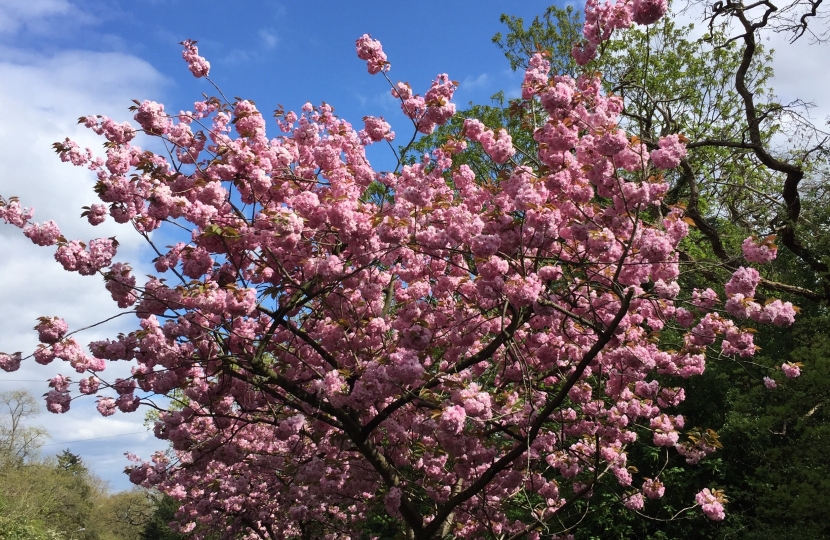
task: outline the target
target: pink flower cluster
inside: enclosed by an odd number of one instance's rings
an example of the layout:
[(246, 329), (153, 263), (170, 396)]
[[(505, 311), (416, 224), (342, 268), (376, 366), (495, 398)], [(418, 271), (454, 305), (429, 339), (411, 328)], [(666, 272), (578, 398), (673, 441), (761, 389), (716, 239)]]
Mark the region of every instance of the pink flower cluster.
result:
[(746, 261), (762, 264), (770, 262), (776, 258), (777, 254), (777, 247), (774, 243), (775, 235), (767, 237), (760, 241), (755, 237), (749, 237), (744, 240), (741, 247)]
[(696, 495), (695, 500), (698, 505), (700, 505), (705, 515), (710, 519), (716, 521), (722, 521), (725, 517), (724, 507), (723, 504), (726, 500), (722, 493), (717, 490), (712, 491), (706, 487)]
[(204, 58), (198, 54), (197, 42), (189, 39), (181, 43), (184, 47), (182, 54), (183, 59), (185, 60), (193, 76), (197, 78), (205, 77), (209, 74), (210, 68), (210, 63)]
[(450, 102), (454, 94), (457, 84), (449, 79), (447, 74), (439, 74), (423, 97), (412, 93), (412, 89), (408, 83), (398, 83), (391, 90), (392, 96), (401, 100), (401, 108), (405, 115), (413, 120), (419, 132), (427, 134), (432, 133), (437, 126), (445, 124), (455, 113), (456, 109), (455, 104)]
[(781, 368), (787, 378), (796, 378), (800, 376), (800, 369), (799, 365), (791, 362), (787, 362), (782, 364)]
[(82, 275), (93, 275), (98, 271), (110, 265), (112, 258), (115, 254), (117, 244), (113, 239), (101, 238), (91, 240), (88, 246), (80, 241), (72, 241), (60, 246), (55, 253), (55, 259), (68, 271), (77, 272)]
[(41, 224), (32, 224), (26, 225), (23, 229), (24, 235), (31, 239), (34, 244), (41, 246), (50, 246), (57, 243), (61, 233), (56, 223), (50, 220)]
[(662, 18), (666, 13), (668, 9), (668, 0), (633, 0), (632, 5), (632, 20), (638, 24), (645, 25), (653, 24)]
[(22, 358), (22, 354), (19, 352), (17, 352), (12, 354), (0, 353), (0, 369), (7, 372), (13, 372), (19, 369), (21, 365)]
[(740, 267), (735, 271), (725, 287), (726, 292), (729, 297), (725, 306), (728, 313), (734, 317), (751, 319), (759, 322), (781, 326), (789, 326), (795, 321), (796, 309), (790, 302), (783, 302), (777, 299), (769, 301), (763, 306), (754, 301), (753, 296), (761, 278), (757, 270), (752, 268)]
[(686, 156), (686, 151), (685, 144), (680, 135), (675, 134), (660, 138), (658, 142), (659, 148), (651, 152), (651, 159), (656, 167), (664, 169), (671, 169), (678, 166), (682, 158)]
[(106, 205), (100, 204), (92, 204), (90, 208), (81, 216), (85, 216), (91, 225), (96, 226), (104, 222), (108, 213)]
[(505, 129), (500, 129), (497, 135), (491, 130), (487, 129), (480, 121), (473, 119), (466, 119), (464, 123), (464, 133), (470, 140), (479, 142), (486, 153), (492, 158), (495, 163), (502, 164), (507, 162), (516, 152), (512, 144), (512, 139)]
[(367, 33), (356, 40), (356, 49), (358, 58), (366, 61), (369, 73), (373, 75), (383, 71), (389, 71), (392, 65), (388, 62), (386, 54), (382, 50), (381, 43), (377, 40), (372, 39)]
[(643, 493), (650, 499), (657, 499), (662, 497), (665, 492), (665, 488), (663, 483), (658, 479), (645, 478), (643, 482), (642, 489)]
[(7, 223), (15, 226), (19, 228), (24, 228), (28, 221), (33, 217), (34, 213), (33, 209), (26, 209), (20, 206), (19, 202), (13, 198), (7, 202), (0, 198), (0, 217)]
[(396, 134), (391, 130), (391, 126), (385, 121), (383, 117), (376, 117), (368, 116), (364, 118), (365, 129), (360, 132), (361, 138), (367, 145), (371, 142), (378, 142), (385, 140), (390, 142), (394, 140)]
[(68, 325), (63, 319), (55, 317), (40, 317), (39, 319), (40, 323), (34, 329), (38, 331), (38, 337), (40, 342), (46, 344), (52, 344), (56, 343), (62, 339), (68, 330)]
[(583, 31), (586, 41), (575, 46), (572, 52), (574, 57), (580, 65), (585, 65), (595, 57), (598, 46), (604, 41), (608, 40), (615, 29), (626, 29), (631, 26), (632, 22), (643, 25), (647, 25), (655, 23), (665, 15), (668, 9), (668, 0), (620, 0), (613, 3), (607, 0), (587, 0), (585, 7), (585, 20)]

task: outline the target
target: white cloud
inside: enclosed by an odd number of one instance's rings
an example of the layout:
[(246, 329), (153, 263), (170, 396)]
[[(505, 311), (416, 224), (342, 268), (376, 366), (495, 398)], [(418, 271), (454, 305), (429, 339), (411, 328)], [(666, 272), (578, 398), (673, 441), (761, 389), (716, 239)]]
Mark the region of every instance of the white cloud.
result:
[[(136, 263), (144, 247), (143, 241), (132, 229), (109, 222), (94, 229), (80, 218), (81, 207), (97, 201), (91, 189), (95, 179), (92, 172), (60, 162), (50, 146), (54, 142), (69, 137), (101, 154), (101, 139), (76, 123), (79, 116), (101, 113), (120, 121), (127, 119), (131, 98), (158, 97), (166, 80), (146, 62), (128, 54), (67, 51), (51, 56), (36, 55), (16, 49), (0, 47), (0, 100), (4, 105), (4, 117), (0, 127), (0, 196), (18, 196), (24, 206), (36, 207), (35, 221), (56, 220), (67, 238), (87, 239), (116, 235), (121, 244), (117, 260), (133, 262), (138, 277), (148, 272)], [(32, 353), (38, 342), (33, 328), (39, 315), (56, 315), (65, 317), (71, 329), (85, 327), (119, 312), (104, 288), (102, 278), (66, 273), (53, 259), (54, 248), (37, 247), (12, 226), (0, 223), (0, 301), (4, 308), (0, 324), (0, 351)], [(86, 397), (73, 401), (71, 412), (58, 416), (45, 413), (35, 420), (49, 430), (52, 442), (73, 441), (143, 431), (142, 412), (105, 419), (94, 410), (94, 399)], [(147, 436), (130, 435), (88, 443), (46, 446), (43, 452), (52, 454), (68, 446), (85, 458), (93, 470), (121, 489), (129, 487), (120, 472), (127, 463), (122, 454), (128, 450), (149, 456), (153, 448), (164, 448), (164, 443)], [(24, 387), (38, 397), (48, 389), (43, 381), (57, 373), (79, 376), (67, 365), (39, 366), (29, 359), (19, 371), (0, 375), (0, 392)], [(77, 338), (84, 343), (135, 328), (134, 316), (128, 315), (80, 334)], [(129, 374), (130, 365), (118, 362), (105, 372), (108, 379)]]
[(276, 32), (272, 29), (260, 29), (259, 34), (260, 38), (265, 48), (269, 50), (274, 49), (277, 45), (279, 41), (279, 38)]
[(89, 22), (91, 18), (71, 4), (68, 0), (0, 0), (0, 35), (12, 34), (24, 27), (36, 33), (46, 33), (55, 22), (60, 21), (64, 26), (68, 19), (81, 22)]
[(798, 99), (815, 104), (815, 108), (811, 110), (811, 117), (822, 127), (826, 118), (830, 115), (830, 100), (826, 89), (830, 86), (830, 49), (827, 44), (810, 44), (807, 35), (791, 45), (788, 41), (789, 35), (775, 34), (765, 45), (775, 49), (773, 67), (775, 75), (772, 85), (780, 99), (785, 103)]
[(489, 85), (491, 81), (491, 77), (486, 73), (482, 73), (476, 77), (469, 76), (464, 79), (460, 84), (460, 88), (467, 89), (471, 89), (485, 87)]

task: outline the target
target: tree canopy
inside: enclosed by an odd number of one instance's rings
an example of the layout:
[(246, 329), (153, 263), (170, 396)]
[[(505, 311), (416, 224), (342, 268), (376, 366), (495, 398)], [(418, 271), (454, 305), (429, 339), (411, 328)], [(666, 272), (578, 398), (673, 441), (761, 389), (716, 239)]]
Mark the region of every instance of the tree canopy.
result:
[[(796, 478), (820, 493), (821, 483), (771, 470), (760, 450), (791, 452), (790, 438), (819, 441), (823, 433), (822, 367), (799, 390), (793, 383), (825, 341), (798, 350), (789, 329), (802, 302), (805, 327), (821, 322), (827, 297), (827, 264), (819, 254), (826, 218), (822, 177), (825, 153), (821, 132), (804, 123), (782, 123), (796, 113), (777, 101), (769, 86), (771, 73), (756, 34), (771, 23), (801, 33), (805, 27), (776, 18), (768, 4), (717, 3), (709, 16), (709, 32), (698, 41), (667, 19), (665, 1), (587, 2), (583, 21), (573, 10), (552, 9), (531, 24), (505, 16), (509, 34), (493, 38), (524, 76), (521, 99), (459, 113), (451, 100), (458, 83), (440, 73), (423, 94), (388, 77), (391, 65), (379, 42), (364, 34), (355, 45), (370, 74), (385, 77), (413, 129), (393, 171), (374, 170), (364, 148), (396, 139), (385, 119), (365, 116), (363, 130), (336, 116), (327, 103), (274, 113), (279, 135), (269, 139), (264, 116), (250, 100), (206, 97), (176, 116), (153, 101), (135, 101), (135, 126), (96, 115), (80, 121), (105, 140), (105, 158), (68, 140), (54, 144), (60, 159), (97, 172), (96, 201), (82, 215), (94, 226), (110, 219), (138, 230), (155, 252), (155, 274), (140, 284), (128, 262), (116, 262), (116, 239), (67, 240), (55, 222), (33, 223), (33, 212), (14, 197), (0, 200), (0, 216), (40, 246), (55, 246), (55, 258), (68, 272), (101, 276), (118, 307), (135, 311), (139, 329), (83, 347), (60, 317), (44, 316), (36, 327), (41, 344), (30, 356), (0, 353), (0, 368), (14, 372), (28, 358), (44, 365), (61, 359), (81, 375), (77, 393), (98, 396), (100, 414), (130, 413), (164, 395), (177, 405), (158, 412), (154, 433), (173, 447), (145, 462), (133, 455), (130, 479), (178, 500), (177, 531), (193, 537), (327, 538), (375, 535), (413, 538), (560, 538), (563, 534), (658, 538), (738, 531), (781, 517), (780, 493), (756, 487), (768, 480), (792, 490)], [(72, 379), (56, 374), (45, 399), (50, 412), (69, 411)], [(754, 450), (741, 454), (740, 467), (708, 457), (748, 431)], [(211, 65), (188, 39), (182, 55), (194, 77), (209, 79)], [(76, 455), (60, 455), (56, 472), (71, 485), (88, 473)], [(133, 361), (132, 377), (107, 380), (102, 373), (112, 361)], [(164, 226), (184, 229), (182, 241), (162, 248), (152, 234)], [(790, 454), (799, 473), (820, 466), (813, 451)], [(166, 146), (166, 156), (136, 146), (138, 132)], [(730, 484), (744, 509), (724, 522)], [(774, 150), (775, 136), (786, 130), (803, 145)], [(793, 495), (789, 515), (806, 515), (815, 507)], [(84, 495), (69, 516), (89, 514)], [(793, 392), (804, 392), (809, 408), (793, 405)]]

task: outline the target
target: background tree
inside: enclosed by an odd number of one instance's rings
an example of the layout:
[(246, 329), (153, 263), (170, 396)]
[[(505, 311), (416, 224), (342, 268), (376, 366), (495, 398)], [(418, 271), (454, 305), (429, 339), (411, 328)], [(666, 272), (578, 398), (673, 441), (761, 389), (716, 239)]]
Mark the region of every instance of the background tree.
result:
[(8, 413), (2, 417), (4, 429), (3, 447), (6, 458), (0, 462), (0, 540), (34, 539), (67, 540), (139, 540), (154, 508), (154, 501), (142, 490), (117, 493), (110, 493), (105, 483), (90, 473), (80, 456), (66, 450), (51, 458), (44, 458), (37, 452), (42, 440), (49, 435), (43, 428), (31, 426), (29, 422), (38, 409), (38, 403), (27, 391), (5, 392), (1, 397)]
[(27, 421), (41, 410), (39, 404), (32, 395), (25, 391), (17, 390), (13, 391), (0, 392), (0, 464), (7, 465), (14, 464), (8, 462), (20, 463), (37, 454), (46, 437), (46, 430), (41, 427), (27, 425)]

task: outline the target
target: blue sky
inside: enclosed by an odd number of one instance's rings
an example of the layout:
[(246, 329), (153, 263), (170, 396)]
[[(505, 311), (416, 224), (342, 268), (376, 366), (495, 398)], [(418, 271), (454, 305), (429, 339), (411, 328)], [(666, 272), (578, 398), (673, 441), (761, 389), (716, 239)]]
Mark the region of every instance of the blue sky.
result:
[[(279, 104), (297, 110), (307, 101), (331, 103), (339, 115), (358, 125), (364, 115), (386, 116), (401, 139), (412, 133), (381, 76), (370, 76), (354, 51), (354, 40), (366, 32), (382, 42), (392, 64), (391, 79), (409, 81), (416, 92), (423, 93), (437, 74), (445, 72), (461, 83), (455, 102), (462, 108), (469, 102), (486, 103), (497, 90), (517, 94), (522, 75), (513, 73), (490, 37), (502, 29), (498, 16), (504, 12), (529, 19), (543, 12), (549, 2), (536, 0), (518, 2), (487, 0), (427, 1), (415, 4), (371, 0), (358, 2), (312, 1), (299, 2), (187, 0), (0, 0), (0, 163), (0, 196), (18, 195), (25, 206), (35, 206), (35, 221), (56, 220), (69, 239), (117, 235), (121, 245), (117, 260), (131, 262), (138, 276), (152, 272), (142, 239), (108, 223), (94, 230), (78, 218), (82, 206), (97, 202), (91, 190), (94, 180), (90, 172), (60, 163), (50, 145), (69, 136), (84, 146), (100, 148), (100, 139), (76, 124), (78, 116), (103, 113), (120, 121), (130, 119), (130, 99), (151, 99), (165, 103), (168, 111), (187, 110), (211, 86), (191, 76), (181, 58), (179, 41), (193, 38), (212, 65), (211, 76), (227, 95), (253, 99), (266, 115)], [(118, 313), (99, 278), (66, 274), (53, 260), (52, 250), (35, 246), (12, 227), (0, 224), (0, 303), (5, 309), (0, 321), (0, 352), (32, 351), (38, 342), (32, 327), (39, 315), (65, 316), (72, 329), (87, 326)], [(142, 413), (103, 418), (94, 411), (94, 399), (80, 399), (65, 416), (43, 414), (35, 420), (52, 433), (44, 452), (55, 453), (66, 447), (81, 455), (92, 469), (118, 490), (131, 487), (121, 471), (127, 463), (123, 452), (132, 451), (145, 457), (166, 446), (144, 431)], [(830, 85), (830, 57), (825, 49), (809, 49), (805, 40), (790, 48), (784, 41), (770, 43), (781, 51), (775, 64), (775, 86), (784, 101), (799, 97), (817, 103), (816, 119), (830, 115), (826, 90)], [(0, 374), (0, 391), (27, 388), (38, 397), (46, 391), (45, 379), (59, 372), (70, 374), (63, 366), (42, 367), (30, 362), (14, 374)], [(135, 329), (135, 319), (127, 316), (81, 334), (84, 342)], [(115, 365), (105, 373), (110, 379), (129, 374), (129, 365)], [(370, 154), (376, 165), (386, 158)]]
[[(364, 63), (356, 57), (354, 43), (365, 32), (380, 40), (392, 64), (391, 79), (410, 82), (416, 92), (423, 93), (437, 74), (446, 73), (461, 83), (455, 101), (461, 108), (469, 102), (486, 103), (497, 90), (518, 94), (521, 75), (511, 73), (506, 60), (490, 38), (502, 28), (498, 18), (504, 12), (530, 19), (546, 9), (548, 1), (513, 2), (490, 0), (419, 3), (306, 1), (300, 2), (189, 0), (0, 0), (0, 100), (6, 112), (0, 123), (0, 196), (18, 195), (25, 206), (35, 206), (35, 221), (56, 220), (68, 238), (86, 239), (117, 235), (121, 244), (118, 260), (131, 262), (138, 276), (153, 272), (140, 237), (110, 223), (93, 229), (78, 218), (82, 207), (94, 202), (92, 173), (59, 162), (50, 145), (69, 136), (83, 146), (100, 149), (101, 140), (75, 123), (80, 116), (103, 113), (120, 121), (130, 119), (131, 99), (161, 101), (170, 112), (192, 109), (193, 102), (214, 89), (188, 72), (178, 42), (193, 38), (212, 65), (211, 76), (227, 95), (253, 99), (267, 115), (279, 104), (297, 110), (307, 101), (333, 104), (338, 114), (359, 126), (364, 115), (385, 116), (401, 138), (410, 136), (412, 129), (389, 94), (388, 84), (379, 76), (369, 76)], [(0, 352), (31, 351), (36, 347), (35, 318), (42, 315), (64, 316), (72, 328), (84, 327), (118, 313), (99, 278), (67, 274), (53, 261), (53, 249), (35, 247), (14, 228), (0, 224), (0, 293), (7, 317), (0, 318)], [(59, 416), (44, 413), (35, 420), (51, 432), (43, 453), (52, 454), (69, 447), (116, 490), (131, 487), (122, 472), (127, 450), (146, 457), (167, 445), (145, 432), (142, 414), (118, 414), (105, 420), (94, 409), (94, 399), (75, 399), (69, 412)], [(14, 374), (0, 374), (0, 392), (25, 387), (38, 397), (47, 390), (44, 380), (58, 372), (71, 376), (72, 370), (61, 365), (39, 366), (30, 361)], [(128, 315), (79, 335), (84, 343), (135, 328), (135, 319)], [(104, 373), (110, 378), (129, 375), (129, 365), (115, 364)], [(376, 163), (390, 157), (377, 154)]]
[(119, 53), (145, 60), (165, 79), (151, 95), (135, 95), (138, 99), (152, 98), (185, 108), (209, 86), (189, 76), (181, 59), (179, 42), (186, 38), (198, 40), (201, 53), (212, 62), (211, 76), (229, 96), (239, 96), (255, 100), (263, 110), (271, 111), (278, 103), (296, 109), (306, 101), (331, 103), (342, 117), (359, 119), (366, 114), (390, 114), (397, 110), (381, 77), (370, 77), (354, 50), (355, 39), (366, 32), (381, 41), (392, 63), (392, 80), (408, 80), (418, 92), (426, 89), (436, 74), (445, 72), (461, 83), (457, 103), (484, 102), (497, 90), (518, 90), (520, 76), (511, 74), (507, 62), (490, 39), (502, 26), (498, 17), (504, 12), (528, 18), (540, 13), (551, 3), (544, 0), (513, 2), (496, 0), (460, 1), (428, 1), (410, 5), (374, 0), (355, 2), (311, 1), (304, 2), (189, 0), (112, 0), (102, 1), (36, 0), (53, 8), (34, 20), (22, 20), (4, 33), (2, 42), (22, 50), (48, 56), (75, 50)]

